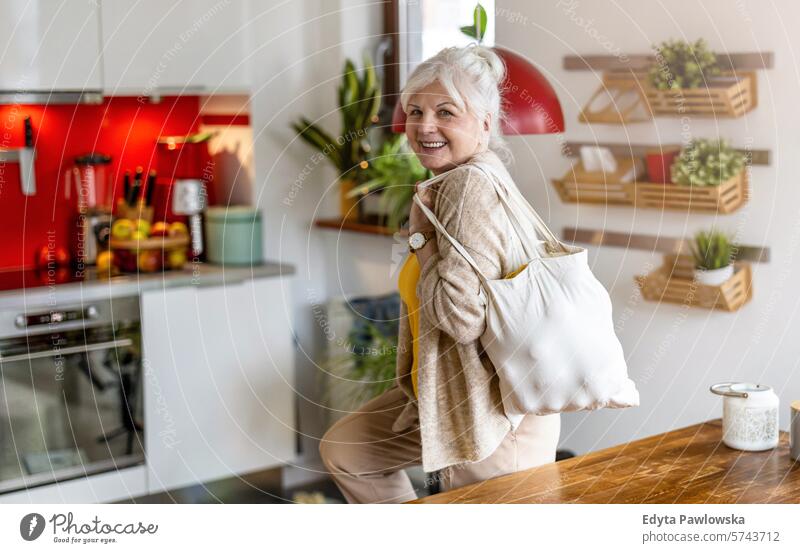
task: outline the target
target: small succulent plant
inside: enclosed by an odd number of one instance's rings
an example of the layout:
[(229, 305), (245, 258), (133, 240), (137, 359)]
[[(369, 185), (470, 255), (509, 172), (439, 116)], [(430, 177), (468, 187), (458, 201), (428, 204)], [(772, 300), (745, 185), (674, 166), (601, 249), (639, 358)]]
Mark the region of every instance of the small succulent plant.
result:
[(683, 185), (700, 186), (717, 186), (735, 176), (744, 169), (744, 155), (730, 147), (726, 141), (722, 140), (694, 139), (683, 148), (671, 167), (671, 176), (674, 183)]
[(656, 64), (650, 69), (649, 76), (650, 83), (653, 87), (662, 90), (705, 87), (708, 79), (720, 73), (720, 69), (715, 54), (709, 50), (706, 43), (702, 38), (693, 43), (680, 40), (665, 41), (656, 47)]
[(713, 230), (701, 231), (695, 234), (694, 239), (690, 246), (691, 251), (697, 269), (711, 270), (723, 268), (733, 263), (736, 251), (736, 247), (731, 236), (724, 232)]

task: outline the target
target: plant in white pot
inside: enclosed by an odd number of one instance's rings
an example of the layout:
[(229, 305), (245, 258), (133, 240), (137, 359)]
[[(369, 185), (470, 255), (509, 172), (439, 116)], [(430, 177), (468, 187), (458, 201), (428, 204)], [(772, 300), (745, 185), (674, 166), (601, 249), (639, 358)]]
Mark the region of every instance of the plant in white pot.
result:
[(695, 264), (695, 278), (700, 283), (713, 286), (719, 286), (732, 277), (734, 272), (734, 262), (736, 247), (729, 235), (721, 231), (711, 230), (709, 231), (701, 231), (696, 234), (690, 248)]

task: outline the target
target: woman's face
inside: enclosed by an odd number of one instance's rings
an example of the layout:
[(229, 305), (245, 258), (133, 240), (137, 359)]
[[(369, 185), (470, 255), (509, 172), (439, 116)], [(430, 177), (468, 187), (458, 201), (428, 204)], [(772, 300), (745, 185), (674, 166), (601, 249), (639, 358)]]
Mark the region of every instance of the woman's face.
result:
[(462, 164), (475, 154), (488, 148), (489, 120), (479, 122), (474, 115), (458, 107), (439, 82), (436, 81), (410, 97), (407, 108), (406, 133), (409, 143), (423, 166), (438, 174)]

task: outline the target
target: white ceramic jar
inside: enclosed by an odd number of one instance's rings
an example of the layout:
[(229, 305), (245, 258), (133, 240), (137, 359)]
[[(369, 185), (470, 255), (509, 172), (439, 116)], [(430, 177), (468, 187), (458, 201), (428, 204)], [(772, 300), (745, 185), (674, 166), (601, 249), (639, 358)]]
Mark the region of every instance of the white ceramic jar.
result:
[(726, 382), (713, 385), (710, 389), (712, 393), (724, 396), (723, 405), (723, 443), (732, 448), (747, 451), (761, 451), (777, 447), (779, 438), (779, 398), (769, 386), (759, 384)]

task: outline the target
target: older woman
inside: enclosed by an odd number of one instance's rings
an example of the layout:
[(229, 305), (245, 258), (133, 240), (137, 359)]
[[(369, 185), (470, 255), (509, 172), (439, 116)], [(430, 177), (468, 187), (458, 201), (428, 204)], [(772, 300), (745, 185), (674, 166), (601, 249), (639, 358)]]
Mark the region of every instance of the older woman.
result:
[[(403, 468), (422, 463), (424, 471), (439, 473), (443, 490), (457, 487), (553, 461), (560, 430), (560, 416), (505, 415), (497, 375), (479, 340), (485, 328), (485, 309), (478, 275), (444, 237), (439, 236), (416, 204), (410, 214), (409, 231), (410, 252), (400, 272), (398, 285), (402, 300), (397, 361), (397, 384), (332, 426), (320, 442), (322, 460), (349, 503), (400, 502), (416, 498), (416, 493)], [(505, 73), (502, 61), (491, 50), (478, 46), (445, 49), (416, 68), (402, 93), (401, 102), (406, 115), (407, 140), (423, 165), (442, 177), (434, 187), (418, 189), (417, 194), (450, 233), (471, 253), (488, 279), (497, 279), (513, 274), (525, 257), (491, 182), (472, 163), (489, 163), (511, 183), (502, 160), (509, 156), (498, 130), (502, 114), (499, 87)]]

